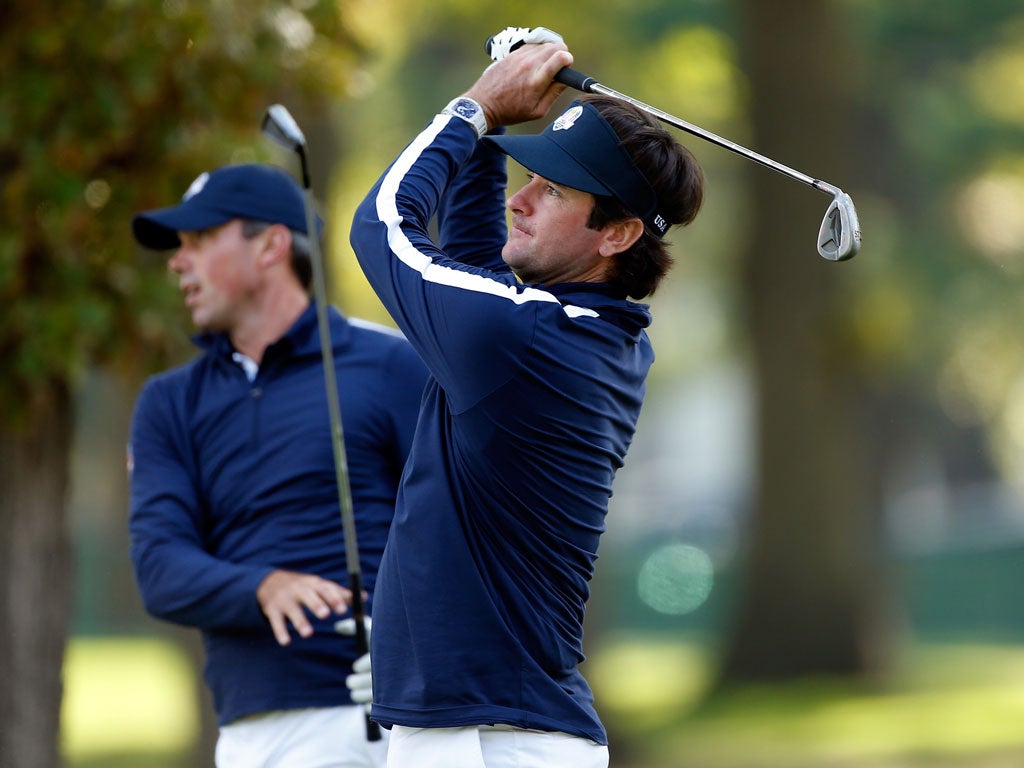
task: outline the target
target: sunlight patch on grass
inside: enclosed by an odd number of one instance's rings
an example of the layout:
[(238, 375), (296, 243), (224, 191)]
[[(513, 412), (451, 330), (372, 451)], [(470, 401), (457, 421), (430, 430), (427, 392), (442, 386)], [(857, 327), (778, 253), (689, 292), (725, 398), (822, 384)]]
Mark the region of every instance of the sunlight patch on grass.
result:
[(690, 713), (677, 713), (670, 738), (665, 742), (666, 754), (685, 756), (687, 763), (710, 768), (836, 766), (903, 765), (898, 761), (927, 755), (966, 756), (1024, 747), (1024, 650), (982, 646), (948, 646), (914, 651), (907, 661), (906, 672), (885, 691), (825, 681), (791, 683), (779, 686), (752, 686), (729, 693)]
[(107, 754), (142, 752), (153, 754), (179, 752), (195, 742), (199, 729), (194, 678), (188, 657), (170, 642), (155, 638), (72, 638), (68, 644), (64, 667), (61, 740), (63, 755), (72, 761)]
[(673, 719), (698, 701), (707, 683), (708, 663), (705, 653), (694, 645), (682, 643), (676, 639), (649, 639), (626, 634), (609, 638), (588, 658), (586, 675), (594, 690), (598, 708), (603, 717), (642, 721), (646, 727), (655, 728)]
[(783, 691), (760, 690), (737, 693), (715, 707), (713, 715), (699, 715), (680, 724), (675, 744), (678, 750), (696, 758), (699, 764), (715, 765), (711, 758), (722, 758), (739, 752), (773, 759), (782, 764), (804, 765), (795, 758), (797, 754), (810, 764), (816, 760), (936, 752), (948, 754), (990, 750), (1023, 744), (1024, 740), (1019, 726), (1024, 716), (1024, 691), (986, 686), (931, 692), (896, 694), (858, 695), (837, 690), (832, 695), (804, 694), (798, 684)]

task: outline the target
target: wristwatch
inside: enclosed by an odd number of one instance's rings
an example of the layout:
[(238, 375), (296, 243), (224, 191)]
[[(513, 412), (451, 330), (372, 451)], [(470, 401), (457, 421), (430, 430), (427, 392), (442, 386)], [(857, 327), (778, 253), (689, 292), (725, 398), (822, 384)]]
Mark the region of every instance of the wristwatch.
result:
[(471, 124), (474, 128), (479, 138), (483, 137), (488, 129), (486, 117), (480, 104), (474, 100), (466, 97), (461, 96), (452, 100), (441, 113), (458, 117)]

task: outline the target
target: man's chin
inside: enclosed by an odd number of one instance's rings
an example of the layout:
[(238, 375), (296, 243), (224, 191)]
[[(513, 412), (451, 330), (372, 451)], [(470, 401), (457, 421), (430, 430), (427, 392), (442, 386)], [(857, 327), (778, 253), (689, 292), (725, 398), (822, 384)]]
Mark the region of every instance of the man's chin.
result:
[(523, 262), (523, 250), (517, 247), (510, 241), (508, 241), (502, 251), (502, 259), (508, 266), (514, 270), (517, 266)]
[(207, 317), (201, 314), (192, 313), (192, 324), (196, 331), (200, 333), (213, 333), (220, 330), (217, 326), (217, 324), (213, 322)]

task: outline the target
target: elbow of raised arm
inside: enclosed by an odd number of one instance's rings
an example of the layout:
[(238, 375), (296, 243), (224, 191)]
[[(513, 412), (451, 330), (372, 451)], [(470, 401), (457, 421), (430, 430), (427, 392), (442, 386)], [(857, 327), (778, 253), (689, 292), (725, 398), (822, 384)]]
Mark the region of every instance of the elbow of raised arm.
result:
[(349, 241), (357, 258), (362, 262), (367, 250), (368, 243), (375, 228), (380, 226), (380, 221), (376, 209), (376, 197), (372, 192), (360, 203), (355, 212), (350, 228)]

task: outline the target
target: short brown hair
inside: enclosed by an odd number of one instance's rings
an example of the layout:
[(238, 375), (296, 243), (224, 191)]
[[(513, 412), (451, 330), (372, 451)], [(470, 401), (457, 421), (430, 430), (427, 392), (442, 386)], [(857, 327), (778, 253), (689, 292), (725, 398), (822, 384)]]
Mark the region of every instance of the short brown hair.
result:
[[(634, 163), (654, 189), (659, 203), (658, 212), (668, 220), (670, 225), (686, 225), (694, 220), (703, 202), (704, 184), (703, 171), (693, 155), (673, 138), (653, 117), (625, 101), (605, 96), (589, 96), (584, 99), (593, 105), (614, 129)], [(633, 299), (641, 299), (653, 294), (673, 262), (667, 243), (646, 225), (643, 235), (626, 251), (617, 255), (609, 280)], [(609, 223), (637, 217), (611, 196), (595, 196), (595, 204), (588, 222), (589, 228), (598, 229)]]

